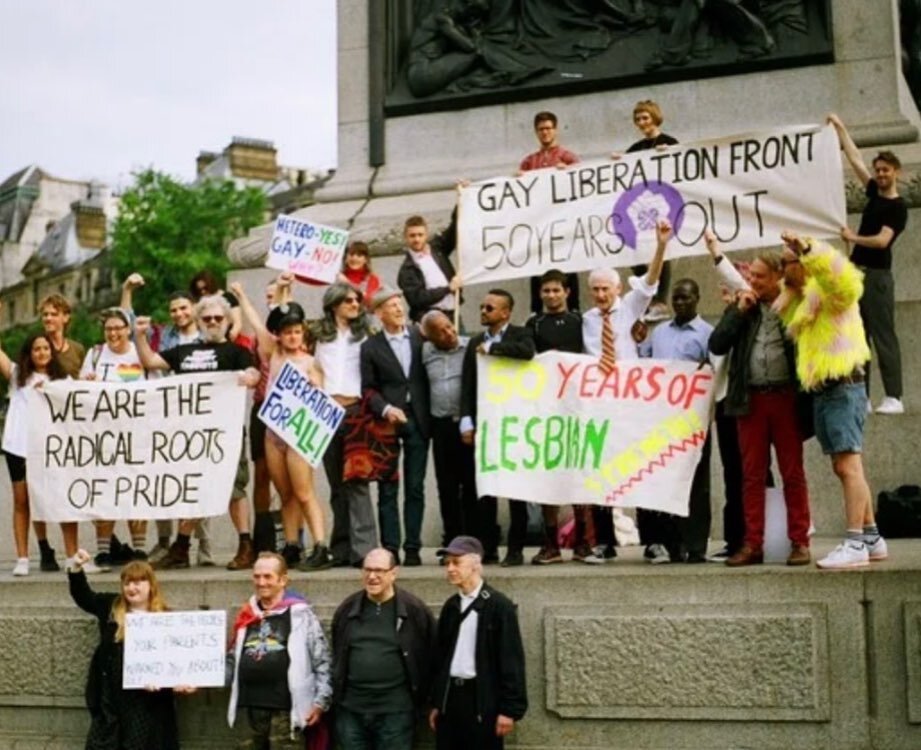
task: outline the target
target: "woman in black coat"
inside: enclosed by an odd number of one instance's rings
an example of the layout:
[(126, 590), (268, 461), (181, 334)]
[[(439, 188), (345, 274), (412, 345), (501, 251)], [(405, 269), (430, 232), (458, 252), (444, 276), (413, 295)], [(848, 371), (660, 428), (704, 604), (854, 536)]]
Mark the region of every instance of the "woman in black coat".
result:
[[(173, 689), (123, 690), (122, 685), (125, 617), (128, 612), (163, 611), (167, 609), (153, 570), (147, 562), (133, 561), (121, 570), (121, 593), (95, 593), (90, 586), (81, 567), (92, 558), (86, 550), (79, 550), (68, 573), (70, 592), (75, 604), (98, 619), (100, 640), (92, 658), (86, 688), (86, 702), (91, 715), (91, 725), (85, 746), (86, 750), (178, 750), (179, 745)], [(193, 692), (195, 688), (176, 688), (174, 692)]]

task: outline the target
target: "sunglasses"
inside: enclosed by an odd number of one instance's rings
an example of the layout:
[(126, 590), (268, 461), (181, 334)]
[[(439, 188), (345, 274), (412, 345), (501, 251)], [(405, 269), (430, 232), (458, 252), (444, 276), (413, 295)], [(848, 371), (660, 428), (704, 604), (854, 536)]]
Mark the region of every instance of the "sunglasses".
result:
[(215, 323), (220, 323), (224, 321), (224, 315), (201, 315), (201, 321), (206, 324)]
[(354, 304), (358, 304), (360, 300), (356, 297), (348, 297), (344, 298), (343, 303)]
[(479, 309), (484, 312), (492, 312), (498, 309), (498, 308), (492, 305), (487, 304), (483, 304), (481, 305), (480, 305)]

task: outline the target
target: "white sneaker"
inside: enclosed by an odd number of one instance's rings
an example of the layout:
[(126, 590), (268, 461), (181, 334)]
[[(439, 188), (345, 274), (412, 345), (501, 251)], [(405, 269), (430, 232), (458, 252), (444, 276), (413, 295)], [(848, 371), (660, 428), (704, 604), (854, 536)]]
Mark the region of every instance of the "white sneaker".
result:
[(13, 577), (23, 577), (29, 575), (29, 571), (30, 563), (28, 558), (18, 558), (12, 572)]
[(869, 552), (866, 544), (857, 540), (847, 539), (824, 558), (816, 562), (817, 566), (823, 569), (845, 569), (869, 566)]
[(881, 561), (888, 558), (888, 547), (885, 539), (880, 535), (874, 543), (865, 545), (868, 550), (868, 557), (870, 561)]
[(665, 546), (661, 544), (654, 544), (649, 546), (645, 556), (649, 563), (655, 565), (669, 563), (672, 561), (669, 553)]
[(158, 542), (148, 554), (147, 561), (152, 565), (160, 562), (164, 558), (165, 558), (168, 552), (169, 545), (164, 546)]
[(91, 559), (82, 565), (82, 570), (86, 575), (90, 575), (99, 574), (107, 571), (109, 569), (104, 569), (98, 565)]
[(904, 414), (904, 407), (902, 401), (899, 399), (886, 396), (880, 403), (875, 410), (876, 414), (895, 415)]
[(206, 540), (199, 540), (197, 555), (197, 565), (201, 567), (213, 567), (215, 564), (211, 552), (210, 541)]

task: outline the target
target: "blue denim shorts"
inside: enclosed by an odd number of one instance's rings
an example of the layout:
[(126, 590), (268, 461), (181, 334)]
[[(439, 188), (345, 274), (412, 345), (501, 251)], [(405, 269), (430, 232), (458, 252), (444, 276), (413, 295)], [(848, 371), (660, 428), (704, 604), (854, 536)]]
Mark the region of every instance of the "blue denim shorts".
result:
[(857, 383), (841, 384), (814, 394), (813, 408), (814, 414), (815, 434), (825, 454), (848, 453), (862, 453), (863, 431), (866, 417), (867, 399), (865, 383)]

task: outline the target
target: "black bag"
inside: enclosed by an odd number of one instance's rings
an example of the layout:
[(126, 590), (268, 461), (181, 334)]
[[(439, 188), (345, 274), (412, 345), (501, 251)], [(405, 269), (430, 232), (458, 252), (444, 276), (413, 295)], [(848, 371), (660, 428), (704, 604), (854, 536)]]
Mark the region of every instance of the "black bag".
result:
[(876, 517), (878, 527), (882, 536), (890, 538), (904, 538), (921, 537), (921, 488), (917, 485), (902, 485), (894, 491), (884, 491), (879, 493)]

